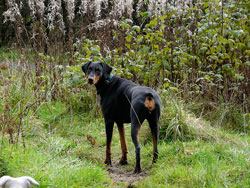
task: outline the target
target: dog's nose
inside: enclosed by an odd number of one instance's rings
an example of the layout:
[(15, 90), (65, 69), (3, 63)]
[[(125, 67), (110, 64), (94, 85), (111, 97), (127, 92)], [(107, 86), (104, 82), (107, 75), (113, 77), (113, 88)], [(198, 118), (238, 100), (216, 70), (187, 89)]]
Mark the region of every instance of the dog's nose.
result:
[(91, 77), (89, 78), (88, 79), (89, 84), (93, 84), (93, 78)]

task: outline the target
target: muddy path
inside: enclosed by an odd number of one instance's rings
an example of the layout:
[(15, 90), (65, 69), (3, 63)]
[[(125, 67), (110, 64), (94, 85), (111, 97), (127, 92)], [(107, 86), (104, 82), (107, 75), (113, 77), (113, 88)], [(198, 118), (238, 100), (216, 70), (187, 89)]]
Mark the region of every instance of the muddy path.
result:
[(107, 166), (106, 168), (108, 172), (110, 177), (113, 181), (117, 183), (122, 182), (126, 184), (127, 184), (128, 187), (133, 188), (136, 183), (141, 181), (145, 178), (149, 176), (148, 175), (145, 171), (143, 171), (139, 174), (135, 174), (134, 175), (133, 170), (128, 170), (123, 166), (122, 166), (119, 164), (114, 164), (111, 166)]

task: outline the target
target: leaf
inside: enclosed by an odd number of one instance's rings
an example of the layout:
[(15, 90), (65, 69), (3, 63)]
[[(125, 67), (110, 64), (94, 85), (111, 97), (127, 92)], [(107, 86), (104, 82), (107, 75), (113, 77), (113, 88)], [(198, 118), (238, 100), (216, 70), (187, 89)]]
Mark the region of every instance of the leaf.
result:
[(172, 92), (178, 92), (179, 91), (178, 88), (174, 87), (169, 87), (169, 90)]
[(246, 61), (244, 64), (244, 65), (249, 66), (250, 66), (250, 61)]
[(164, 89), (168, 88), (170, 84), (168, 83), (164, 83), (163, 85)]
[(151, 27), (153, 29), (157, 26), (158, 22), (157, 19), (153, 19), (155, 20), (150, 21), (150, 23), (145, 26), (147, 27)]
[(105, 60), (105, 63), (110, 64), (111, 62), (111, 58), (105, 58), (104, 62)]
[(131, 49), (131, 45), (126, 43), (125, 46), (130, 50)]
[(96, 143), (95, 139), (90, 135), (87, 135), (87, 138), (90, 143), (93, 148)]
[(173, 61), (174, 63), (178, 63), (178, 57), (174, 57)]
[(243, 81), (244, 80), (244, 76), (243, 76), (239, 74), (235, 74), (235, 78), (238, 80)]
[(130, 25), (125, 22), (122, 22), (121, 24), (123, 31), (125, 29), (129, 29), (130, 27)]
[(203, 4), (203, 8), (206, 8), (210, 5), (208, 4), (210, 3), (206, 2)]
[(140, 27), (135, 25), (135, 26), (132, 27), (132, 30), (137, 31), (139, 33), (141, 29), (140, 28)]
[(204, 78), (208, 81), (210, 81), (211, 77), (209, 75), (205, 75)]
[(126, 41), (128, 42), (132, 42), (131, 41), (133, 37), (132, 35), (127, 35), (126, 37)]
[(245, 32), (242, 30), (233, 30), (232, 32), (235, 37), (238, 38)]
[(93, 55), (99, 55), (100, 53), (100, 49), (99, 49), (96, 47), (91, 47), (91, 49), (90, 50)]
[(143, 17), (150, 18), (152, 15), (152, 13), (148, 11), (149, 12), (142, 12), (141, 15)]
[(204, 53), (208, 48), (207, 47), (204, 47), (200, 48), (200, 51)]
[(5, 70), (9, 68), (8, 67), (7, 65), (1, 65), (1, 69)]
[(166, 59), (165, 61), (164, 59), (163, 64), (166, 69), (170, 68), (169, 67), (169, 65)]

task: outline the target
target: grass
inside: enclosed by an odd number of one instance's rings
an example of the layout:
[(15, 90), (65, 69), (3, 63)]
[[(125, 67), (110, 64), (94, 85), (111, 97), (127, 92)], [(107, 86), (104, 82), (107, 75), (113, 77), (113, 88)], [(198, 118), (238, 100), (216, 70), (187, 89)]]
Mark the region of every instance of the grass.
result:
[(56, 137), (50, 137), (45, 140), (40, 138), (35, 141), (40, 144), (31, 143), (34, 145), (31, 145), (24, 150), (21, 145), (17, 148), (13, 148), (9, 147), (2, 150), (2, 157), (4, 161), (7, 161), (8, 170), (10, 171), (10, 175), (15, 176), (21, 176), (25, 174), (32, 176), (41, 183), (41, 187), (83, 187), (100, 186), (107, 181), (108, 177), (106, 173), (101, 165), (97, 165), (90, 161), (85, 160), (83, 161), (76, 157), (68, 154), (69, 151), (67, 151), (68, 147), (71, 143), (68, 140)]
[[(35, 178), (40, 183), (40, 187), (126, 187), (129, 185), (125, 182), (117, 182), (110, 177), (103, 163), (105, 154), (105, 136), (103, 120), (96, 117), (91, 117), (87, 114), (73, 113), (68, 112), (67, 106), (60, 101), (42, 105), (39, 109), (37, 118), (31, 121), (24, 139), (26, 147), (21, 142), (14, 144), (9, 144), (7, 135), (2, 137), (1, 152), (1, 174), (7, 174), (13, 176), (29, 175)], [(157, 164), (151, 165), (152, 153), (152, 143), (144, 136), (149, 134), (145, 124), (140, 135), (142, 158), (142, 166), (147, 175), (143, 180), (132, 184), (135, 187), (248, 187), (250, 183), (250, 154), (249, 143), (250, 139), (248, 135), (243, 136), (213, 128), (218, 138), (224, 137), (224, 139), (214, 139), (213, 137), (205, 139), (203, 133), (195, 138), (185, 141), (176, 141), (161, 140), (159, 147), (159, 151), (160, 155)], [(126, 130), (129, 152), (129, 165), (124, 167), (119, 167), (125, 171), (132, 171), (135, 162), (134, 155), (134, 149), (131, 142), (129, 125), (127, 125)], [(118, 132), (115, 128), (112, 151), (113, 163), (115, 166), (120, 156), (120, 146), (119, 141)], [(95, 141), (94, 145), (88, 140), (87, 135), (90, 135)], [(211, 131), (205, 127), (208, 133)]]
[[(141, 176), (131, 175), (135, 164), (134, 146), (131, 141), (130, 132), (130, 125), (126, 124), (126, 135), (128, 147), (128, 159), (129, 165), (123, 166), (118, 165), (121, 152), (117, 127), (115, 128), (112, 144), (112, 158), (113, 166), (118, 168), (124, 174), (116, 174), (123, 177), (123, 181), (113, 176), (116, 172), (111, 173), (103, 163), (105, 156), (105, 144), (106, 140), (103, 119), (99, 108), (95, 103), (95, 97), (92, 89), (78, 93), (67, 93), (65, 100), (60, 98), (56, 101), (48, 99), (35, 104), (37, 93), (31, 89), (33, 84), (32, 80), (27, 79), (25, 89), (20, 86), (25, 77), (13, 70), (1, 70), (2, 83), (0, 87), (1, 140), (0, 157), (0, 175), (10, 175), (14, 177), (28, 175), (33, 177), (40, 183), (40, 187), (48, 188), (89, 187), (140, 187), (144, 188), (157, 187), (238, 187), (250, 187), (250, 148), (249, 125), (244, 131), (230, 128), (235, 126), (235, 120), (232, 125), (228, 125), (229, 121), (225, 121), (230, 111), (238, 117), (243, 117), (239, 113), (224, 107), (218, 107), (212, 117), (219, 116), (218, 121), (193, 112), (198, 109), (197, 105), (189, 105), (165, 92), (161, 93), (163, 104), (160, 126), (159, 160), (152, 166), (152, 143), (149, 128), (145, 122), (140, 132), (141, 155), (143, 172)], [(11, 126), (15, 129), (14, 143), (9, 144), (9, 135), (5, 128)], [(10, 110), (6, 113), (6, 102), (8, 101)], [(22, 134), (17, 134), (20, 125)], [(248, 124), (249, 118), (243, 123)], [(133, 181), (127, 181), (133, 177)], [(24, 111), (27, 107), (29, 111)]]
[(18, 61), (20, 58), (20, 52), (16, 50), (12, 50), (14, 49), (10, 50), (5, 48), (0, 48), (0, 61)]
[(139, 184), (144, 187), (155, 187), (156, 182), (160, 185), (156, 187), (163, 187), (167, 185), (170, 187), (249, 187), (249, 149), (245, 148), (239, 149), (238, 147), (234, 147), (220, 143), (211, 144), (203, 141), (193, 141), (191, 142), (169, 144), (164, 153), (164, 148), (161, 147), (161, 152), (166, 156), (161, 158), (157, 164), (158, 168), (155, 168), (153, 173), (154, 175), (148, 178), (143, 182)]

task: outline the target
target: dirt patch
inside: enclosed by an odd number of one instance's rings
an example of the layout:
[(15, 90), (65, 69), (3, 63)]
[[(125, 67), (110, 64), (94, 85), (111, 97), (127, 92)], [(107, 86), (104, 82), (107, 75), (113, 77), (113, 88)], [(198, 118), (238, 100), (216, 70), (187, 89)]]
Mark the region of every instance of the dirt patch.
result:
[(129, 187), (133, 187), (132, 183), (133, 184), (137, 182), (141, 181), (146, 177), (149, 175), (147, 173), (143, 171), (139, 174), (134, 174), (133, 171), (129, 171), (127, 170), (122, 166), (118, 164), (115, 165), (114, 165), (106, 167), (108, 172), (109, 172), (110, 178), (115, 182), (123, 182), (129, 185), (127, 186)]

